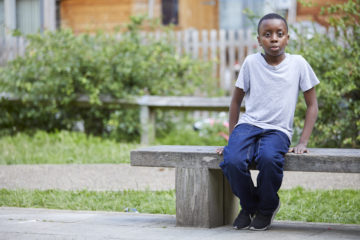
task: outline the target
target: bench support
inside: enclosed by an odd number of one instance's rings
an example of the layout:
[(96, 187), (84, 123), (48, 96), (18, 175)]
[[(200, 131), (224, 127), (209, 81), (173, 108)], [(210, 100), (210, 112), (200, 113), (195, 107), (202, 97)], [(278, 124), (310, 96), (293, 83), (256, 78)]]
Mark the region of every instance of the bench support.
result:
[(221, 170), (204, 168), (176, 168), (176, 225), (180, 226), (203, 227), (210, 228), (232, 223), (238, 212), (238, 202), (232, 193), (228, 182), (225, 180)]
[(149, 107), (147, 106), (141, 106), (140, 111), (141, 131), (141, 144), (146, 145), (151, 143), (154, 142), (155, 136), (155, 111)]

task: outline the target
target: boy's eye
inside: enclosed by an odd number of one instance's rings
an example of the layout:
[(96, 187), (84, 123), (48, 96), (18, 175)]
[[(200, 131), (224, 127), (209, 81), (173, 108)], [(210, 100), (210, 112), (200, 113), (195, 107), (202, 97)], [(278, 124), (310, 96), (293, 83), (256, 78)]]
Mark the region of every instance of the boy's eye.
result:
[(265, 37), (270, 37), (271, 35), (268, 31), (266, 34), (265, 32)]
[(281, 37), (283, 36), (283, 32), (278, 32), (278, 36)]

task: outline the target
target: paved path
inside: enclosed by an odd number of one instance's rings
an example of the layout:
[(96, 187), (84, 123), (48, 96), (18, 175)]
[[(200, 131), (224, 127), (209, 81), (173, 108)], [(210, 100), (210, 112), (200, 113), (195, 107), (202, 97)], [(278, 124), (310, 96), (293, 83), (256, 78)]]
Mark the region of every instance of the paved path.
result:
[[(54, 189), (75, 190), (84, 189), (101, 191), (106, 190), (124, 190), (128, 189), (141, 190), (147, 189), (154, 190), (166, 190), (175, 188), (175, 169), (167, 168), (137, 167), (132, 167), (128, 164), (92, 164), (78, 165), (75, 164), (71, 165), (0, 165), (0, 188), (14, 189), (18, 188), (33, 189)], [(298, 172), (285, 172), (282, 189), (287, 189), (297, 186), (301, 186), (307, 189), (341, 189), (345, 188), (360, 189), (360, 174), (336, 173), (320, 173)], [(253, 171), (253, 178), (256, 178), (256, 171)]]
[(0, 208), (0, 240), (11, 239), (11, 240), (22, 239), (30, 240), (35, 239), (115, 239), (138, 240), (205, 240), (225, 239), (228, 240), (266, 240), (270, 239), (285, 240), (333, 240), (337, 239), (352, 240), (358, 240), (360, 235), (360, 225), (325, 224), (296, 222), (275, 221), (271, 230), (263, 232), (257, 232), (246, 230), (233, 230), (230, 225), (211, 229), (175, 227), (175, 217), (168, 215), (134, 214), (125, 213), (105, 212), (74, 211), (64, 210), (32, 209), (12, 208)]
[[(270, 231), (263, 232), (243, 231), (237, 231), (228, 226), (210, 229), (175, 227), (175, 216), (167, 215), (135, 214), (130, 213), (78, 211), (62, 210), (19, 208), (0, 207), (0, 240), (10, 239), (113, 239), (144, 240), (148, 239), (165, 240), (177, 240), (228, 239), (257, 240), (268, 239), (291, 240), (317, 239), (322, 240), (349, 239), (360, 239), (360, 225), (325, 224), (281, 221), (276, 221)], [(102, 190), (146, 189), (157, 190), (174, 189), (175, 175), (174, 169), (161, 168), (132, 167), (127, 164), (93, 164), (91, 165), (20, 165), (0, 166), (0, 188), (14, 189), (18, 188), (37, 189), (56, 189), (73, 190), (77, 189)], [(309, 173), (299, 172), (285, 172), (285, 175), (282, 188), (290, 188), (296, 186), (302, 186), (308, 189), (330, 189), (347, 188), (360, 189), (360, 174)]]

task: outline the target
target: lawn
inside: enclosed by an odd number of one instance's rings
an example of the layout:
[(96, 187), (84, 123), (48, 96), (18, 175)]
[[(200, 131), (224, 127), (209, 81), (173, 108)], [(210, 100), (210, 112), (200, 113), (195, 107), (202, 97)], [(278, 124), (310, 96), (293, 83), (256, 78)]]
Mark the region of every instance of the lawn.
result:
[[(175, 214), (175, 191), (135, 191), (131, 190), (125, 191), (108, 191), (100, 192), (83, 190), (79, 191), (45, 190), (46, 191), (34, 190), (12, 190), (0, 189), (0, 206), (42, 208), (82, 210), (118, 211), (122, 212), (128, 209), (135, 209), (141, 213), (166, 214)], [(350, 224), (360, 224), (360, 190), (306, 190), (299, 187), (288, 190), (280, 190), (279, 195), (282, 201), (282, 205), (280, 210), (276, 217), (277, 220), (284, 220), (314, 222), (320, 222)]]
[(130, 163), (130, 151), (140, 145), (133, 143), (120, 143), (110, 139), (104, 139), (99, 137), (87, 136), (83, 133), (63, 131), (54, 133), (47, 133), (42, 131), (38, 131), (32, 136), (22, 133), (12, 136), (4, 136), (0, 138), (0, 164), (82, 164), (105, 163)]

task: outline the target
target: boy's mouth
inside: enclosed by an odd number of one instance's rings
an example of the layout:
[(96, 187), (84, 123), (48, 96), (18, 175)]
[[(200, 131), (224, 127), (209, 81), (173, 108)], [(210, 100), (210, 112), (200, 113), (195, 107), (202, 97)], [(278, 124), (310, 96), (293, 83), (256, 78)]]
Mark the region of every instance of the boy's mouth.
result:
[(275, 51), (279, 50), (280, 47), (278, 46), (273, 46), (269, 48), (273, 51)]

